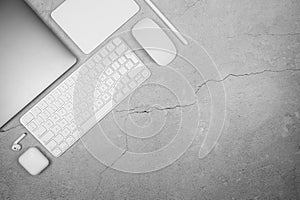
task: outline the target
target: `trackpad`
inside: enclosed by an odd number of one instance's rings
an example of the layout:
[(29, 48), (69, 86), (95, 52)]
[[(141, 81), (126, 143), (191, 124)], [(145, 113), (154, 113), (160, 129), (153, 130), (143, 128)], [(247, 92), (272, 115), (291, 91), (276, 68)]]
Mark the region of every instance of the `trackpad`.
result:
[(54, 20), (85, 54), (89, 54), (91, 52), (117, 30), (133, 16), (139, 11), (139, 7), (134, 0), (76, 0), (74, 1), (66, 1), (53, 11), (51, 15)]

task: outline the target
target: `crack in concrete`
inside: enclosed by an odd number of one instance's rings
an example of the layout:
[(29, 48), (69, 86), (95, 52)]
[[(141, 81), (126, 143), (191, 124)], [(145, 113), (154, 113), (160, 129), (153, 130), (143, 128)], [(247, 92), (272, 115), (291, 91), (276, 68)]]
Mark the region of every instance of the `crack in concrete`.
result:
[(156, 106), (153, 106), (147, 109), (143, 110), (136, 110), (140, 108), (141, 107), (136, 107), (126, 110), (118, 110), (115, 112), (128, 112), (128, 114), (138, 114), (147, 113), (147, 114), (152, 112), (156, 110), (158, 111), (173, 110), (177, 108), (184, 108), (192, 106), (196, 104), (197, 103), (196, 101), (190, 104), (180, 105), (180, 104), (172, 106), (165, 107), (161, 108)]
[(188, 13), (188, 11), (196, 6), (198, 6), (196, 5), (200, 2), (202, 2), (202, 0), (196, 0), (195, 2), (190, 5), (189, 5), (181, 12), (182, 13), (175, 16), (176, 18), (184, 16), (187, 11)]
[(226, 38), (231, 39), (241, 36), (242, 36), (256, 37), (254, 38), (258, 37), (266, 36), (279, 37), (295, 36), (299, 36), (300, 34), (299, 32), (293, 32), (295, 33), (291, 32), (293, 33), (256, 33), (258, 34), (250, 33), (244, 33), (236, 35), (231, 36), (227, 36)]
[(128, 136), (126, 132), (124, 132), (125, 136), (125, 143), (126, 151), (130, 150), (129, 149), (128, 142)]
[[(118, 161), (129, 151), (128, 142), (128, 137), (127, 133), (124, 132), (126, 138), (125, 139), (125, 146), (126, 148), (124, 152), (110, 165), (105, 167), (105, 168), (101, 173), (100, 171), (99, 178), (100, 179), (99, 182), (97, 184), (96, 188), (92, 194), (92, 198), (90, 199), (95, 199), (95, 197), (96, 192), (97, 192), (100, 187), (102, 180), (102, 176), (108, 169), (112, 168), (113, 165)], [(96, 198), (97, 200), (99, 197)]]
[(296, 36), (300, 35), (300, 33), (296, 32), (294, 33), (261, 33), (257, 34), (247, 33), (244, 35), (252, 36), (252, 37), (267, 36)]
[(115, 112), (121, 113), (122, 112), (128, 112), (135, 111), (135, 110), (140, 108), (142, 106), (136, 106), (136, 107), (126, 110), (116, 110)]
[(237, 78), (242, 77), (246, 77), (260, 75), (266, 73), (281, 73), (291, 71), (295, 72), (299, 72), (300, 70), (300, 69), (289, 68), (287, 69), (279, 70), (275, 70), (267, 69), (260, 71), (247, 73), (241, 74), (233, 74), (231, 73), (227, 75), (223, 78), (218, 80), (214, 79), (211, 79), (207, 80), (198, 86), (197, 87), (197, 91), (196, 89), (195, 94), (197, 94), (203, 86), (208, 84), (209, 82), (213, 82), (218, 83), (223, 82), (229, 78), (231, 77), (235, 77)]
[(295, 165), (291, 171), (291, 172), (293, 175), (292, 179), (293, 183), (293, 186), (296, 193), (296, 196), (299, 196), (298, 192), (297, 183), (297, 165)]
[(196, 0), (195, 2), (190, 5), (189, 4), (183, 12), (182, 12), (181, 16), (183, 16), (186, 12), (195, 7), (196, 7), (198, 3), (202, 1), (203, 0)]
[[(95, 199), (95, 193), (97, 192), (100, 187), (102, 180), (102, 176), (108, 169), (112, 168), (112, 166), (124, 156), (128, 151), (127, 149), (117, 158), (116, 159), (116, 160), (112, 162), (112, 164), (108, 166), (106, 166), (104, 170), (100, 172), (99, 177), (100, 180), (99, 181), (97, 184), (96, 188), (92, 194), (92, 198), (90, 199)], [(96, 198), (97, 200), (98, 198), (98, 197)]]

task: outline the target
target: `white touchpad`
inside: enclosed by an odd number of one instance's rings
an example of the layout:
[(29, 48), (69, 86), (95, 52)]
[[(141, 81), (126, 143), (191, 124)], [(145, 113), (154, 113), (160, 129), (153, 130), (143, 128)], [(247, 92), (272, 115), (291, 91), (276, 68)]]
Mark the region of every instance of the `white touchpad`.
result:
[(67, 0), (51, 13), (52, 17), (56, 22), (86, 55), (91, 52), (106, 39), (118, 29), (139, 11), (139, 7), (134, 0)]

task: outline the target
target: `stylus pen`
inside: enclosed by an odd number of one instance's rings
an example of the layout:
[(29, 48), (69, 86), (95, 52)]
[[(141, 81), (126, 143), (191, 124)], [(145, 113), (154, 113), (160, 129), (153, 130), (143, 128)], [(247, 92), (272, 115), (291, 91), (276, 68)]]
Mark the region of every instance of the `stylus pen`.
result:
[(188, 45), (188, 42), (183, 36), (174, 26), (164, 15), (154, 4), (151, 0), (145, 0), (145, 1), (151, 8), (163, 21), (174, 33), (177, 37), (184, 45)]

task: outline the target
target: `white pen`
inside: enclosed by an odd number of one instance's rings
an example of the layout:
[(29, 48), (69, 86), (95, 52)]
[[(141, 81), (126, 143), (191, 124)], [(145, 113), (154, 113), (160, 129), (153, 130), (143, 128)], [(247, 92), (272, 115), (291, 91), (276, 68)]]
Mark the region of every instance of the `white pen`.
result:
[(154, 4), (151, 0), (145, 0), (145, 1), (151, 8), (162, 20), (174, 33), (177, 37), (184, 45), (188, 45), (188, 42), (183, 36), (174, 26), (164, 15)]

